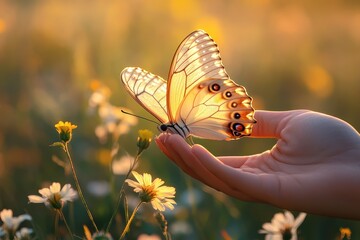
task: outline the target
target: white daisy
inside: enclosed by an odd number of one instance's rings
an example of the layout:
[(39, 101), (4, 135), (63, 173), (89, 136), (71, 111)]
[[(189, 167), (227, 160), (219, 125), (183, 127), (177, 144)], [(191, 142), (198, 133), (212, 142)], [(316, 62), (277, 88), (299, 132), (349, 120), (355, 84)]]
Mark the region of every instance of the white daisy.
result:
[(300, 213), (296, 219), (294, 217), (292, 213), (288, 211), (283, 212), (285, 213), (279, 213), (275, 214), (271, 221), (271, 223), (264, 223), (262, 227), (263, 229), (259, 230), (259, 233), (264, 234), (266, 234), (265, 239), (266, 240), (283, 240), (285, 235), (286, 236), (290, 236), (290, 240), (297, 240), (297, 230), (304, 220), (306, 216), (306, 213)]
[(30, 239), (30, 237), (33, 232), (33, 230), (29, 228), (24, 227), (22, 228), (18, 231), (15, 234), (15, 238), (13, 239), (17, 240), (26, 239)]
[(0, 237), (1, 235), (5, 235), (8, 233), (15, 233), (19, 226), (23, 221), (28, 220), (30, 221), (32, 219), (30, 215), (26, 214), (20, 215), (18, 217), (14, 217), (13, 215), (13, 211), (10, 209), (3, 209), (0, 213), (0, 217), (3, 223), (2, 228), (1, 226), (2, 231), (0, 231)]
[(43, 196), (31, 195), (28, 196), (29, 202), (34, 203), (43, 203), (47, 206), (49, 207), (53, 207), (55, 209), (61, 209), (67, 201), (72, 201), (77, 198), (77, 192), (73, 189), (72, 189), (70, 184), (65, 184), (62, 189), (60, 183), (55, 182), (48, 188), (43, 188), (39, 190), (39, 193)]

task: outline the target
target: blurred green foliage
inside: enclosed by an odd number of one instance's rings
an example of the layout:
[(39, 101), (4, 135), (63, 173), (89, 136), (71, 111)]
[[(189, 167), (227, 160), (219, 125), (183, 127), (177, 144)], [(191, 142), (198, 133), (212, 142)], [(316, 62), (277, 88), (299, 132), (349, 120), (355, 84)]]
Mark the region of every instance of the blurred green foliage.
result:
[[(34, 193), (49, 182), (73, 183), (71, 176), (64, 174), (64, 170), (52, 161), (52, 155), (65, 158), (60, 150), (47, 147), (58, 138), (53, 125), (60, 120), (71, 121), (78, 125), (71, 144), (81, 183), (97, 180), (106, 181), (120, 181), (122, 177), (111, 177), (108, 164), (103, 158), (111, 150), (111, 140), (100, 144), (94, 133), (94, 129), (100, 122), (99, 116), (89, 111), (88, 100), (91, 94), (90, 84), (95, 78), (108, 86), (112, 91), (110, 102), (117, 106), (123, 106), (142, 116), (151, 117), (126, 93), (119, 80), (120, 71), (127, 66), (139, 66), (166, 78), (172, 55), (182, 39), (195, 29), (205, 29), (219, 45), (225, 67), (232, 78), (238, 83), (245, 86), (252, 97), (255, 109), (284, 110), (303, 108), (323, 112), (343, 119), (360, 130), (360, 109), (358, 105), (360, 82), (360, 1), (275, 1), (265, 0), (227, 1), (203, 0), (197, 1), (123, 0), (111, 1), (85, 0), (73, 1), (0, 1), (0, 114), (0, 209), (12, 208), (16, 215), (26, 211), (32, 215), (41, 239), (50, 236), (53, 232), (52, 213), (41, 206), (28, 205), (26, 196)], [(257, 232), (263, 223), (270, 220), (273, 214), (280, 210), (267, 205), (241, 202), (219, 194), (188, 178), (161, 153), (154, 144), (143, 154), (140, 169), (165, 180), (166, 184), (177, 187), (177, 209), (169, 217), (169, 226), (180, 221), (188, 222), (192, 230), (189, 235), (179, 239), (221, 239), (221, 231), (225, 231), (235, 239), (263, 239)], [(300, 228), (302, 239), (335, 239), (341, 227), (349, 227), (353, 233), (353, 239), (360, 239), (360, 222), (309, 215)], [(228, 142), (196, 141), (204, 145), (217, 155), (251, 154), (266, 150), (274, 144), (274, 140), (254, 139), (243, 139), (239, 141)], [(100, 228), (105, 227), (113, 209), (114, 196), (110, 195), (97, 197), (85, 192)], [(156, 126), (140, 120), (138, 125), (132, 128), (128, 134), (120, 137), (121, 151), (134, 155), (136, 151), (137, 129), (146, 128), (156, 131)], [(72, 224), (77, 227), (76, 234), (82, 235), (82, 224), (90, 225), (81, 204), (76, 203), (68, 209), (76, 212)], [(146, 227), (153, 221), (145, 218), (136, 225), (143, 232), (157, 232), (152, 228)]]

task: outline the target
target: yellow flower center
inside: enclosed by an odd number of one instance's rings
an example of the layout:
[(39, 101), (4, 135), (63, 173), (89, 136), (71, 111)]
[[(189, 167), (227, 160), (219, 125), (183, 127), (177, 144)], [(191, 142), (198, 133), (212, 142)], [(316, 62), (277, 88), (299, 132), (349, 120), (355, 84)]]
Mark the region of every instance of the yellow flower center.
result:
[(154, 186), (152, 185), (148, 185), (150, 186), (142, 186), (142, 190), (143, 190), (139, 195), (139, 196), (141, 200), (141, 201), (145, 202), (149, 202), (154, 199), (157, 195), (157, 191), (154, 191)]
[(61, 197), (60, 193), (54, 193), (52, 196), (52, 198), (49, 198), (49, 201), (51, 205), (54, 209), (60, 209), (62, 208), (62, 204)]

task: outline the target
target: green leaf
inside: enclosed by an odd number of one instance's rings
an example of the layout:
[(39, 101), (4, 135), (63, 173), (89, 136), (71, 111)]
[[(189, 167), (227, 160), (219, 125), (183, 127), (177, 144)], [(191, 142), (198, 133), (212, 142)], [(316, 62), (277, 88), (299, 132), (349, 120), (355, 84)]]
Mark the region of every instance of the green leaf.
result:
[(55, 142), (50, 145), (48, 146), (53, 147), (60, 147), (66, 152), (64, 143), (62, 142)]

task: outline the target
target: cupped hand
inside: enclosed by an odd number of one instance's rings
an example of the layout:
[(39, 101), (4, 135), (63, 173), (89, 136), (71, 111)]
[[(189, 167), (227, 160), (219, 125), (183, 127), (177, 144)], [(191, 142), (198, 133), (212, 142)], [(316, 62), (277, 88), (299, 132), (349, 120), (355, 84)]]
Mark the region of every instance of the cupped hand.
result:
[(256, 111), (255, 116), (258, 123), (254, 125), (251, 137), (260, 138), (277, 138), (277, 142), (272, 149), (255, 155), (247, 156), (235, 156), (215, 157), (210, 152), (200, 145), (189, 146), (184, 139), (178, 135), (162, 134), (156, 139), (157, 144), (164, 153), (187, 174), (209, 186), (241, 200), (267, 203), (286, 209), (331, 216), (360, 219), (360, 135), (352, 126), (340, 119), (320, 113), (304, 110), (295, 110), (282, 112)]

